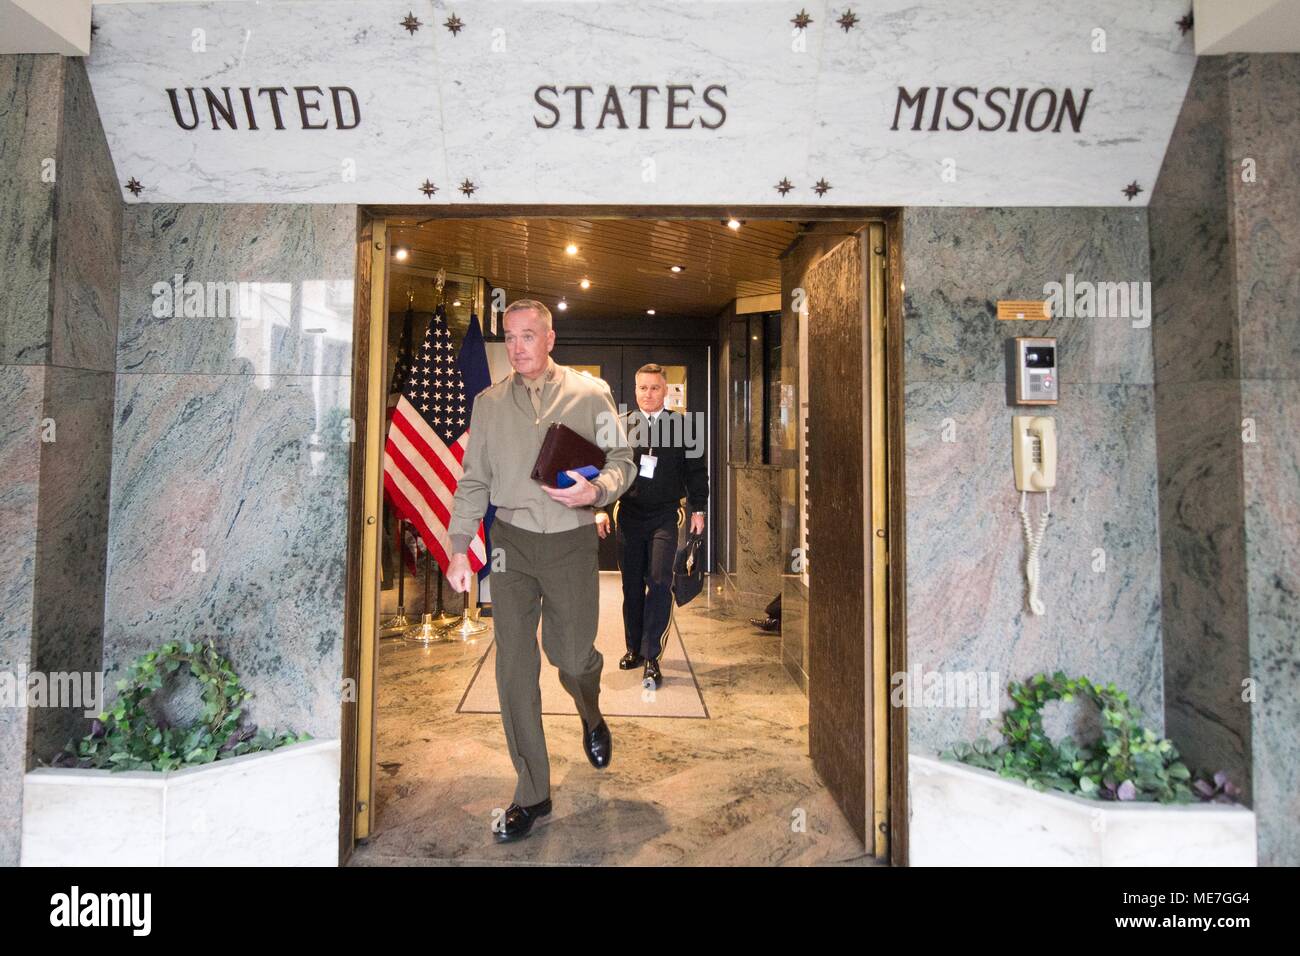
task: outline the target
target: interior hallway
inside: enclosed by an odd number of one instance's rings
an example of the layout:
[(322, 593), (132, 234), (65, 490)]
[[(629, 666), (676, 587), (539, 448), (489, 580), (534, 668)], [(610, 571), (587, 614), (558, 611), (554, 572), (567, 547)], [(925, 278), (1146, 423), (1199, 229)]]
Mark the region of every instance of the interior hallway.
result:
[[(488, 641), (436, 645), (426, 648), (386, 639), (379, 648), (376, 833), (355, 851), (350, 865), (561, 864), (874, 865), (816, 775), (807, 754), (807, 700), (781, 667), (778, 635), (760, 632), (717, 591), (717, 575), (694, 602), (676, 611), (677, 639), (684, 644), (710, 718), (609, 717), (615, 750), (608, 770), (594, 771), (582, 752), (576, 716), (544, 716), (551, 765), (554, 812), (519, 843), (496, 845), (489, 830), (494, 809), (508, 805), (515, 780), (498, 715), (455, 712)], [(617, 573), (601, 573), (602, 628), (622, 600)], [(618, 665), (607, 653), (605, 670)]]

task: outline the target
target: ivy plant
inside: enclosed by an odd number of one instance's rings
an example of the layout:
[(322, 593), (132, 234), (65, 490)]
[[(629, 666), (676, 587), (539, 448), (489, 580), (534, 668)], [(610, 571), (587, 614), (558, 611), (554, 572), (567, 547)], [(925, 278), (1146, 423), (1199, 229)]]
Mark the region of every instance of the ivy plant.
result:
[[(115, 771), (138, 770), (168, 771), (259, 751), (266, 751), (311, 738), (309, 734), (271, 733), (243, 723), (249, 693), (242, 685), (229, 660), (219, 654), (211, 640), (201, 643), (171, 642), (134, 660), (117, 686), (119, 693), (112, 707), (93, 720), (90, 733), (79, 741), (72, 741), (52, 762), (54, 766), (108, 769)], [(149, 705), (162, 690), (167, 679), (187, 673), (201, 685), (202, 714), (189, 726), (173, 726), (154, 716)]]
[[(995, 747), (982, 737), (973, 744), (962, 743), (943, 752), (940, 757), (991, 770), (1041, 791), (1052, 789), (1094, 799), (1172, 803), (1187, 803), (1196, 798), (1230, 803), (1239, 792), (1221, 771), (1212, 781), (1194, 779), (1171, 741), (1143, 726), (1127, 695), (1112, 683), (1104, 685), (1085, 677), (1071, 678), (1059, 671), (1050, 678), (1041, 673), (1024, 682), (1012, 682), (1007, 689), (1014, 706), (1003, 711), (1000, 729), (1004, 742)], [(1071, 702), (1077, 698), (1093, 702), (1101, 717), (1101, 737), (1081, 746), (1068, 736), (1055, 744), (1043, 729), (1042, 708), (1051, 701)]]

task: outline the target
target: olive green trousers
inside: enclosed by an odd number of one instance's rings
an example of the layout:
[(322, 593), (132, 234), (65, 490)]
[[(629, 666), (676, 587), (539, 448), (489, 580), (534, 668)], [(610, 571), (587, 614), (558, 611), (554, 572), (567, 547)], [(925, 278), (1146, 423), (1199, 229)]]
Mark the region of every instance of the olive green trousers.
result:
[[(521, 806), (530, 806), (550, 797), (549, 761), (543, 729), (540, 684), (540, 655), (537, 637), (539, 618), (541, 623), (541, 647), (550, 663), (558, 669), (562, 686), (572, 696), (580, 716), (593, 728), (602, 720), (598, 705), (603, 657), (595, 648), (599, 609), (598, 535), (594, 524), (567, 531), (545, 534), (524, 530), (497, 519), (491, 526), (492, 555), (490, 585), (496, 651), (496, 677), (503, 727), (518, 780), (513, 800)], [(573, 747), (581, 754), (580, 735), (574, 733)]]

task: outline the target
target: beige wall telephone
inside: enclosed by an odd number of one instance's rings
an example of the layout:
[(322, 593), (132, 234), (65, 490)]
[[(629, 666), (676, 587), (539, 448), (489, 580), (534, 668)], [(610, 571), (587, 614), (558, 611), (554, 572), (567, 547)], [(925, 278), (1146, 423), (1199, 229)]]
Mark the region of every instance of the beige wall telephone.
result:
[[(1051, 491), (1056, 481), (1056, 441), (1055, 422), (1053, 418), (1040, 416), (1013, 416), (1013, 463), (1016, 486), (1021, 493), (1020, 513), (1027, 546), (1026, 567), (1025, 571), (1028, 588), (1028, 602), (1033, 615), (1044, 614), (1045, 606), (1038, 596), (1039, 566), (1039, 552), (1051, 509)], [(1027, 497), (1030, 492), (1045, 492), (1045, 505), (1035, 530), (1029, 518)]]
[(1048, 491), (1055, 486), (1056, 458), (1056, 440), (1054, 418), (1039, 416), (1013, 416), (1014, 439), (1013, 458), (1017, 491), (1026, 492), (1041, 492)]

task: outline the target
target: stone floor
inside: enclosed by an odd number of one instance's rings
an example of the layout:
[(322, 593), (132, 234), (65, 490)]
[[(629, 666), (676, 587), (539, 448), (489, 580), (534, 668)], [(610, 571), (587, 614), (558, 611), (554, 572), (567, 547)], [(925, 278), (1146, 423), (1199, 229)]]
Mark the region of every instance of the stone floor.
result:
[[(497, 846), (490, 832), (493, 814), (509, 802), (515, 778), (498, 715), (454, 713), (485, 645), (440, 644), (427, 648), (387, 642), (380, 647), (376, 825), (374, 835), (354, 852), (351, 865), (537, 864), (726, 865), (872, 864), (807, 758), (807, 700), (780, 666), (778, 635), (758, 631), (712, 586), (676, 616), (710, 718), (610, 718), (615, 753), (610, 768), (597, 773), (583, 755), (576, 716), (547, 716), (544, 722), (551, 758), (553, 810), (524, 841)], [(620, 600), (616, 576), (602, 574), (602, 601)]]

